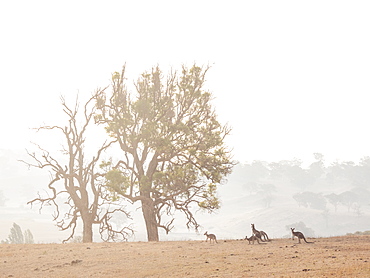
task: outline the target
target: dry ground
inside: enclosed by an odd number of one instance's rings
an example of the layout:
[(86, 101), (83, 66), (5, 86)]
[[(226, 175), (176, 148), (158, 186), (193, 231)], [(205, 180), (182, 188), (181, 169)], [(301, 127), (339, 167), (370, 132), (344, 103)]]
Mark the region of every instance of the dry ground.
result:
[(250, 244), (246, 241), (238, 240), (219, 240), (218, 244), (201, 241), (161, 242), (94, 243), (88, 244), (62, 244), (0, 245), (0, 277), (170, 277), (338, 277), (370, 277), (370, 236), (348, 236), (342, 237), (311, 239), (315, 244), (296, 244), (297, 240), (285, 239), (275, 239), (265, 244)]

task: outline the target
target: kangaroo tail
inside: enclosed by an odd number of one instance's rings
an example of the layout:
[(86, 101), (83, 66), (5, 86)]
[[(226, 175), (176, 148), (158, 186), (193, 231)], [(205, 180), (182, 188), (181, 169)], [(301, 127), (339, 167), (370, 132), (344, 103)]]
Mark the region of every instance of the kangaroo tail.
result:
[(306, 243), (315, 243), (313, 242), (308, 242), (304, 236), (303, 238)]
[(268, 236), (267, 233), (263, 232), (264, 237), (265, 241), (271, 241)]

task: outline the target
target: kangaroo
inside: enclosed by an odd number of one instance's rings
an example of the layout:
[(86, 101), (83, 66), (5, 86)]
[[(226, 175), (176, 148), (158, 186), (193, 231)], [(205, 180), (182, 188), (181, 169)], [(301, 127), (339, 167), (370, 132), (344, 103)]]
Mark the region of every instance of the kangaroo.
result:
[(254, 235), (252, 235), (252, 236), (248, 238), (246, 235), (245, 240), (248, 240), (250, 245), (251, 241), (253, 242), (253, 245), (255, 240), (256, 240), (259, 245), (260, 243), (258, 237), (257, 237)]
[(296, 231), (298, 232), (293, 231), (295, 230), (295, 228), (291, 228), (292, 234), (292, 240), (294, 240), (294, 237), (297, 237), (299, 241), (298, 243), (300, 244), (302, 242), (299, 240), (303, 239), (306, 243), (314, 243), (312, 242), (308, 242), (302, 232)]
[(218, 243), (215, 235), (213, 234), (208, 234), (207, 230), (204, 234), (205, 236), (206, 234), (207, 239), (206, 237), (206, 242), (207, 242), (209, 238), (210, 240), (210, 244), (212, 241), (212, 240), (217, 243)]
[(254, 224), (251, 224), (252, 229), (252, 233), (263, 242), (268, 241), (270, 241), (270, 239), (269, 239), (267, 234), (263, 231), (260, 231), (256, 230)]

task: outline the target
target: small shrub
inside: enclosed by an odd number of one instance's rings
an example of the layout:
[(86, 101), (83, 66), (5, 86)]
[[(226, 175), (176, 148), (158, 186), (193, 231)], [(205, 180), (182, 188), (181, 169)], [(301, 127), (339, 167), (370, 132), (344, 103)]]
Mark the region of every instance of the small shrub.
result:
[(348, 236), (359, 235), (370, 235), (370, 230), (366, 231), (360, 232), (362, 231), (357, 231), (354, 233), (349, 233), (345, 234)]

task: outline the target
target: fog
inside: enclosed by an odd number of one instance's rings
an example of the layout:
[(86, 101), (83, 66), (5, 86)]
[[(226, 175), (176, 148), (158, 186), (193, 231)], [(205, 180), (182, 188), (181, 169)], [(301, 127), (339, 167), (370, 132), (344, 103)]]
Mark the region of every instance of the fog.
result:
[[(68, 103), (73, 103), (78, 95), (81, 100), (91, 95), (95, 89), (109, 85), (112, 73), (120, 70), (126, 62), (127, 78), (132, 84), (141, 73), (158, 64), (166, 75), (171, 69), (180, 70), (182, 64), (210, 65), (205, 87), (215, 96), (213, 102), (219, 121), (232, 127), (232, 132), (225, 140), (238, 164), (219, 190), (222, 208), (214, 214), (198, 212), (197, 216), (202, 228), (223, 238), (240, 238), (250, 235), (250, 223), (254, 224), (274, 238), (288, 235), (286, 226), (296, 223), (316, 236), (327, 236), (369, 230), (369, 204), (366, 200), (370, 184), (368, 170), (370, 131), (367, 127), (370, 114), (368, 107), (370, 50), (370, 3), (366, 1), (312, 1), (308, 2), (286, 1), (267, 1), (249, 2), (235, 0), (230, 2), (200, 1), (141, 1), (80, 2), (64, 1), (62, 5), (47, 1), (3, 1), (0, 5), (0, 24), (5, 27), (1, 33), (0, 60), (1, 118), (0, 155), (0, 240), (6, 239), (14, 222), (33, 233), (36, 242), (60, 242), (66, 238), (66, 233), (58, 231), (52, 220), (53, 209), (47, 206), (39, 213), (39, 207), (26, 204), (45, 190), (50, 179), (48, 172), (29, 168), (18, 160), (27, 159), (25, 149), (34, 150), (33, 141), (53, 152), (62, 148), (60, 138), (34, 132), (36, 126), (65, 124), (59, 97), (64, 96)], [(161, 240), (185, 239), (203, 239), (204, 235), (187, 230), (179, 216), (175, 222), (175, 230), (169, 235), (161, 234)], [(132, 240), (145, 240), (144, 224), (140, 214), (132, 207), (137, 232)], [(311, 169), (318, 161), (314, 153), (322, 155), (320, 176)], [(343, 200), (335, 206), (331, 203), (330, 194), (341, 195)], [(351, 205), (345, 201), (346, 194), (355, 198)], [(97, 132), (90, 137), (101, 141)], [(95, 231), (95, 241), (99, 239)]]
[[(204, 239), (203, 233), (207, 230), (217, 234), (219, 239), (240, 239), (251, 234), (250, 224), (254, 223), (256, 227), (265, 230), (272, 239), (289, 236), (289, 227), (294, 227), (305, 232), (307, 236), (318, 237), (341, 235), (369, 230), (370, 212), (370, 157), (365, 157), (359, 161), (326, 161), (324, 155), (316, 153), (307, 167), (297, 159), (277, 161), (255, 161), (236, 164), (233, 172), (219, 188), (219, 196), (222, 204), (221, 209), (212, 214), (197, 210), (196, 216), (201, 226), (199, 234), (185, 227), (185, 221), (180, 214), (176, 216), (174, 231), (168, 234), (160, 233), (160, 240), (195, 240)], [(36, 243), (60, 242), (68, 237), (70, 231), (59, 232), (52, 219), (54, 207), (45, 207), (40, 211), (37, 205), (32, 207), (25, 203), (37, 197), (37, 191), (45, 191), (50, 178), (47, 172), (28, 168), (18, 159), (28, 159), (22, 151), (0, 150), (1, 183), (0, 198), (0, 239), (5, 241), (14, 222), (24, 230), (30, 229)], [(119, 225), (134, 224), (135, 235), (128, 240), (133, 241), (146, 241), (145, 225), (140, 212), (131, 206), (133, 220), (117, 219)], [(97, 229), (95, 229), (94, 240), (101, 241)], [(81, 237), (82, 231), (77, 228), (75, 238)]]

